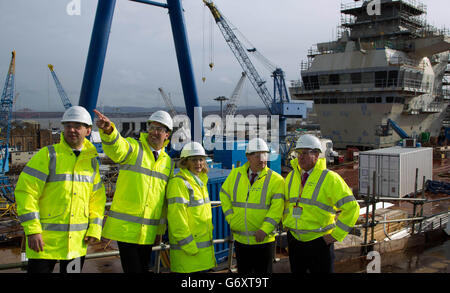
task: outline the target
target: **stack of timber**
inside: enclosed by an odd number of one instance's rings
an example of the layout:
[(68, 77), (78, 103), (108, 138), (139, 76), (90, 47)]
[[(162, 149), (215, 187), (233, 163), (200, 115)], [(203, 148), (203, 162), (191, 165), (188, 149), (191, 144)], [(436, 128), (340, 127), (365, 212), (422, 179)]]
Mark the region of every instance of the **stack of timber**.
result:
[[(399, 231), (405, 227), (406, 223), (404, 222), (393, 222), (389, 223), (378, 223), (374, 228), (374, 239), (378, 242), (384, 241), (385, 238), (390, 235)], [(381, 208), (375, 210), (375, 222), (384, 221), (394, 220), (401, 219), (405, 219), (409, 217), (406, 211), (395, 209), (389, 209)], [(356, 224), (364, 225), (366, 221), (366, 214), (362, 214), (359, 218)], [(364, 235), (365, 231), (365, 228), (354, 228), (359, 230), (359, 235)], [(371, 226), (368, 230), (368, 241), (372, 240), (371, 239)], [(369, 223), (373, 222), (372, 221), (372, 215), (370, 212), (369, 217)]]

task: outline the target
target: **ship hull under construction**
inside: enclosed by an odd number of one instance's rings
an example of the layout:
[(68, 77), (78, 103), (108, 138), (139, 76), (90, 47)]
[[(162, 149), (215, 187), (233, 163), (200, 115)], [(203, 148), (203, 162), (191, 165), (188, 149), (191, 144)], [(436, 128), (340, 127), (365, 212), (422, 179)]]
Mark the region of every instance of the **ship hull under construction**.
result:
[(380, 15), (370, 15), (367, 9), (368, 1), (341, 5), (342, 20), (341, 29), (337, 41), (319, 43), (312, 47), (308, 53), (308, 60), (301, 63), (301, 80), (292, 84), (290, 92), (293, 99), (313, 101), (322, 136), (331, 139), (335, 148), (357, 147), (361, 149), (369, 149), (393, 146), (402, 138), (389, 123), (393, 122), (410, 137), (420, 139), (424, 133), (423, 137), (438, 136), (442, 126), (450, 123), (450, 69), (449, 62), (450, 36), (446, 30), (438, 30), (428, 25), (423, 17), (426, 13), (426, 6), (418, 2), (385, 0), (381, 2)]
[(424, 132), (434, 133), (438, 133), (445, 115), (445, 112), (431, 114), (403, 115), (403, 104), (347, 104), (343, 105), (337, 109), (337, 105), (329, 104), (316, 104), (313, 109), (317, 114), (322, 136), (329, 138), (333, 141), (334, 148), (339, 149), (344, 149), (350, 147), (357, 147), (362, 150), (369, 149), (394, 146), (402, 139), (394, 132), (387, 136), (381, 136), (376, 134), (380, 126), (386, 124), (386, 120), (390, 119), (394, 121), (405, 131), (413, 137)]

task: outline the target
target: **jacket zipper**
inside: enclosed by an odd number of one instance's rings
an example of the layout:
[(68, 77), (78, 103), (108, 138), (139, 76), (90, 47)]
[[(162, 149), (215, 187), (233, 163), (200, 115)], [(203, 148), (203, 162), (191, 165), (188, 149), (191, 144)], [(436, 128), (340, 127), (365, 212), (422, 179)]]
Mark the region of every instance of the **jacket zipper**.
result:
[(245, 230), (247, 238), (247, 244), (250, 244), (249, 234), (248, 230), (247, 217), (247, 208), (248, 204), (249, 196), (250, 189), (248, 189), (246, 201), (245, 208), (244, 212), (245, 211), (244, 217), (245, 221)]
[[(250, 244), (250, 238), (248, 229), (247, 218), (247, 210), (249, 197), (250, 189), (251, 185), (248, 189), (247, 196), (245, 204), (244, 214), (245, 230), (247, 238), (247, 244)], [(265, 175), (260, 178), (256, 178), (256, 179), (253, 184), (257, 181), (265, 177), (267, 175)]]

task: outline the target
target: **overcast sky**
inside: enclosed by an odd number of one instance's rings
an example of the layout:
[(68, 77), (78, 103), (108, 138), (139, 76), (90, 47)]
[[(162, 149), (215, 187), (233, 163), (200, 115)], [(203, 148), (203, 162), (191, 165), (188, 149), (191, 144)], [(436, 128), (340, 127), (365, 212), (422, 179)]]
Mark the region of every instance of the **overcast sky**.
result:
[[(63, 111), (63, 107), (47, 65), (54, 64), (55, 71), (73, 104), (78, 104), (79, 97), (97, 3), (97, 0), (79, 0), (81, 9), (80, 15), (68, 16), (66, 9), (71, 0), (0, 0), (0, 85), (2, 90), (12, 51), (16, 49), (16, 92), (20, 93), (14, 109), (28, 108), (47, 111)], [(150, 107), (164, 105), (158, 90), (160, 86), (170, 94), (175, 106), (183, 106), (184, 102), (169, 19), (166, 9), (123, 0), (117, 0), (101, 86), (97, 105), (120, 106), (139, 106)], [(226, 18), (237, 28), (239, 32), (255, 46), (263, 56), (285, 71), (287, 81), (300, 79), (299, 64), (306, 59), (307, 51), (313, 44), (332, 40), (336, 34), (336, 28), (340, 23), (340, 5), (353, 0), (218, 0), (213, 1)], [(215, 105), (213, 98), (220, 96), (230, 96), (241, 75), (241, 68), (222, 36), (210, 13), (201, 0), (183, 0), (185, 17), (199, 99), (202, 105)], [(445, 27), (450, 28), (449, 0), (423, 0), (428, 7), (428, 22), (440, 28)], [(247, 80), (240, 101), (241, 106), (264, 105)], [(270, 72), (255, 60), (255, 64), (261, 76), (270, 81)], [(214, 63), (213, 71), (209, 70), (210, 55)], [(213, 50), (210, 50), (210, 35), (213, 39)]]

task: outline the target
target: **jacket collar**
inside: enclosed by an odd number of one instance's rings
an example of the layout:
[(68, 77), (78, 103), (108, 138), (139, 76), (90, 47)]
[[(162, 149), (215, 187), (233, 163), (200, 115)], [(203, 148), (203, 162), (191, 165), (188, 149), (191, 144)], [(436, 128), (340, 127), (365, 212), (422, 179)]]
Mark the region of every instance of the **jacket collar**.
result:
[[(84, 141), (81, 154), (86, 155), (90, 155), (88, 156), (94, 157), (99, 156), (95, 147), (89, 140), (85, 138)], [(60, 136), (60, 140), (59, 145), (63, 147), (63, 149), (64, 149), (69, 152), (72, 152), (72, 147), (65, 141), (63, 132), (61, 132)]]
[[(193, 175), (188, 169), (184, 168), (180, 168), (180, 175), (187, 179), (187, 180), (191, 182), (189, 183), (196, 182), (194, 178), (193, 179)], [(204, 186), (206, 186), (208, 181), (208, 177), (206, 173), (204, 171), (197, 176), (202, 181)]]
[[(326, 163), (326, 159), (324, 158), (319, 158), (314, 167), (314, 168), (313, 172), (322, 171), (326, 169), (327, 168)], [(298, 158), (296, 158), (290, 161), (292, 168), (293, 166), (294, 172), (295, 170), (298, 171), (301, 175), (302, 171), (302, 170), (298, 162)]]
[[(243, 176), (244, 174), (246, 178), (248, 178), (248, 174), (250, 166), (249, 162), (246, 162), (243, 166), (239, 168), (239, 172), (243, 173), (242, 174)], [(259, 174), (258, 178), (261, 178), (267, 175), (269, 168), (267, 165), (266, 167), (259, 172)]]
[[(139, 141), (141, 141), (142, 145), (150, 152), (152, 152), (149, 144), (148, 143), (148, 133), (141, 132), (140, 135)], [(166, 152), (165, 151), (165, 147), (169, 144), (170, 140), (166, 140), (164, 143), (163, 148), (160, 150), (159, 157), (163, 157), (168, 156)]]

